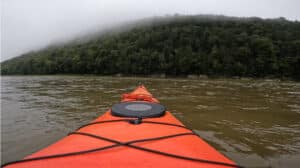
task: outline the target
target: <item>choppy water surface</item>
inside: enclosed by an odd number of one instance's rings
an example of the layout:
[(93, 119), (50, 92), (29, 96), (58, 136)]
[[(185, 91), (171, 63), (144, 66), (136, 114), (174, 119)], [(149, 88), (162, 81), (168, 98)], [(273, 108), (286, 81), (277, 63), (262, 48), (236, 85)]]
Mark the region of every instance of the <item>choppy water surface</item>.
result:
[(242, 80), (220, 79), (195, 80), (179, 79), (124, 78), (70, 76), (22, 76), (17, 77), (2, 77), (1, 97), (2, 155), (2, 161), (5, 162), (21, 158), (58, 140), (74, 129), (90, 121), (103, 113), (114, 103), (118, 102), (122, 93), (130, 91), (140, 82), (146, 85), (155, 96), (184, 123), (195, 130), (203, 138), (220, 151), (240, 164), (255, 167), (299, 167), (300, 163), (300, 83), (292, 82), (284, 82), (269, 80)]

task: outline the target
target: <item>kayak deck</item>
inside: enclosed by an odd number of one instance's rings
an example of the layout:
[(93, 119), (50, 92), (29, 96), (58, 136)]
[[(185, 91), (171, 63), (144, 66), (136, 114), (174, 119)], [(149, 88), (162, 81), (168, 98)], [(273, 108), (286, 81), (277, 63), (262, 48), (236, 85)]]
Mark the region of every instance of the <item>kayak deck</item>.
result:
[[(17, 168), (26, 167), (66, 167), (70, 168), (83, 167), (131, 167), (135, 166), (144, 167), (200, 167), (211, 168), (216, 167), (220, 168), (231, 167), (238, 167), (234, 162), (220, 153), (187, 128), (168, 111), (162, 117), (148, 118), (142, 119), (140, 123), (134, 124), (135, 118), (118, 117), (111, 114), (111, 110), (109, 110), (95, 120), (72, 133), (55, 143), (25, 158), (30, 160), (22, 162), (4, 166)], [(133, 92), (124, 96), (123, 94), (122, 102), (138, 101), (142, 101), (154, 103), (158, 103), (157, 99), (153, 98), (151, 94), (141, 85)], [(31, 158), (39, 158), (47, 156), (58, 156), (58, 157), (38, 159), (30, 161)]]

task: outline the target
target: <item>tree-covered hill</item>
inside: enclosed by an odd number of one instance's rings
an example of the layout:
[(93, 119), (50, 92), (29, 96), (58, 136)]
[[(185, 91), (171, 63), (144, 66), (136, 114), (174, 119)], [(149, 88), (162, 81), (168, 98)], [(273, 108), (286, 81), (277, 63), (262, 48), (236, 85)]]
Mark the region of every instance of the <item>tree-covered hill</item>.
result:
[(142, 23), (118, 33), (109, 33), (105, 35), (97, 36), (83, 43), (74, 42), (57, 47), (50, 47), (39, 51), (31, 52), (1, 63), (1, 72), (3, 75), (12, 74), (97, 74), (108, 75), (120, 73), (127, 75), (138, 75), (161, 74), (176, 76), (182, 76), (190, 74), (198, 75), (202, 74), (220, 76), (278, 77), (279, 78), (287, 77), (289, 78), (300, 79), (300, 22), (294, 21), (288, 21), (283, 18), (273, 19), (247, 18), (240, 18), (220, 16), (200, 15), (195, 16), (171, 16), (155, 18), (141, 21)]

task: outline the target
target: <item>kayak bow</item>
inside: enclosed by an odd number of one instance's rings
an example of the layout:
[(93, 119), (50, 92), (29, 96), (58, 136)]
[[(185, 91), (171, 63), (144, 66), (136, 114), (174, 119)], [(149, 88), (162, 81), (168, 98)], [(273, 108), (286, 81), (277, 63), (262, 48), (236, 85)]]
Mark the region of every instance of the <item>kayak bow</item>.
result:
[(113, 105), (111, 109), (92, 122), (81, 127), (64, 138), (53, 144), (41, 150), (26, 157), (23, 160), (11, 162), (1, 166), (11, 168), (17, 168), (30, 167), (34, 168), (47, 167), (60, 167), (71, 168), (88, 167), (92, 168), (105, 167), (182, 167), (195, 167), (210, 168), (241, 167), (223, 155), (203, 140), (191, 130), (187, 128), (159, 103), (144, 86), (139, 86), (132, 92), (128, 94), (123, 94), (120, 103)]

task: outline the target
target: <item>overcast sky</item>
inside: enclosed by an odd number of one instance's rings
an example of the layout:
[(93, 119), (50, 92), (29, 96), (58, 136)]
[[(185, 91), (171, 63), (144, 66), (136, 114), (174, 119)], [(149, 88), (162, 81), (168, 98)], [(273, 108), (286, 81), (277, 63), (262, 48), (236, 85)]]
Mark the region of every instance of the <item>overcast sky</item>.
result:
[(1, 0), (1, 61), (11, 58), (32, 50), (41, 48), (59, 41), (66, 41), (75, 37), (86, 33), (90, 31), (101, 30), (119, 23), (152, 16), (162, 16), (168, 14), (220, 14), (232, 16), (256, 16), (266, 18), (271, 18), (283, 16), (291, 20), (300, 20), (300, 0), (117, 0), (25, 0)]

